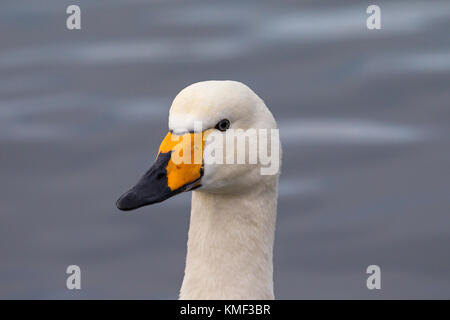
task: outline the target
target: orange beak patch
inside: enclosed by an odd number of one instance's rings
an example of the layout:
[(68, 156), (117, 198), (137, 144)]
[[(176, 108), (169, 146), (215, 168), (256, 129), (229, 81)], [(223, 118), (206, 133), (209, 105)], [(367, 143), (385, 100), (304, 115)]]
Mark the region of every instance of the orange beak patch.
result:
[[(204, 145), (203, 137), (203, 133), (187, 133), (183, 135), (177, 135), (169, 132), (163, 140), (159, 149), (158, 158), (162, 152), (163, 154), (171, 152), (171, 156), (166, 167), (167, 177), (167, 182), (168, 186), (172, 191), (200, 179), (203, 173), (203, 166), (202, 161)], [(192, 187), (194, 187), (200, 184), (199, 182)]]

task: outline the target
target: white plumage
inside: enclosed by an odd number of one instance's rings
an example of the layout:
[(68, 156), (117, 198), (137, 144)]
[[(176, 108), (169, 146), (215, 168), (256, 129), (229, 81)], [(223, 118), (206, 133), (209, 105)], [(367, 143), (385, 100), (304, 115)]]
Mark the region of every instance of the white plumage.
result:
[[(273, 247), (277, 207), (278, 174), (272, 175), (260, 175), (261, 162), (255, 164), (205, 164), (201, 189), (193, 190), (185, 272), (179, 299), (273, 299)], [(276, 123), (272, 115), (264, 103), (253, 91), (243, 84), (235, 81), (207, 81), (193, 84), (180, 92), (174, 100), (170, 111), (169, 126), (170, 130), (192, 130), (195, 120), (202, 120), (204, 128), (211, 127), (223, 118), (230, 119), (232, 129), (276, 129)]]

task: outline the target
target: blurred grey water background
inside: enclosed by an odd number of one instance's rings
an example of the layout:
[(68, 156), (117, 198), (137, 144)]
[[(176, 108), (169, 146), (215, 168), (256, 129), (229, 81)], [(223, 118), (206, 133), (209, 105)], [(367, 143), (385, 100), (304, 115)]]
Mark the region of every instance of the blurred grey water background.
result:
[[(142, 0), (14, 1), (0, 3), (0, 209), (0, 298), (56, 299), (61, 298), (176, 298), (183, 276), (191, 194), (184, 194), (131, 214), (119, 213), (113, 202), (148, 168), (167, 129), (167, 117), (172, 98), (184, 87), (194, 82), (211, 79), (234, 79), (250, 85), (266, 102), (279, 122), (284, 149), (274, 263), (277, 298), (450, 298), (450, 202), (449, 198), (450, 128), (450, 1), (221, 1), (148, 1)], [(82, 12), (82, 31), (68, 31), (65, 26), (66, 6), (78, 3)], [(70, 264), (82, 267), (82, 291), (67, 291), (65, 268)], [(382, 31), (366, 30), (366, 9), (369, 4), (381, 5)], [(366, 289), (366, 266), (377, 263), (382, 270), (382, 290)]]

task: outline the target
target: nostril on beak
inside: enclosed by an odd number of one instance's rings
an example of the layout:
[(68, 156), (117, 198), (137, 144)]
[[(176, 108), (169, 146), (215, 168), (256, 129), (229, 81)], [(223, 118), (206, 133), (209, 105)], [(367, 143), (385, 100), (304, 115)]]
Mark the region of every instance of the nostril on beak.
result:
[(161, 173), (158, 173), (156, 178), (158, 179), (156, 180), (160, 180), (164, 178), (165, 177), (165, 173), (164, 172), (159, 172)]

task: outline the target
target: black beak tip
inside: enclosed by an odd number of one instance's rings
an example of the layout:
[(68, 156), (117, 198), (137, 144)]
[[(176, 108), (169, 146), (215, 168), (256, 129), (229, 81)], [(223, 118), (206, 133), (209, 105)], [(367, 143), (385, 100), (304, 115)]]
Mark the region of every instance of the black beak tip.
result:
[(124, 211), (130, 211), (136, 209), (141, 206), (140, 204), (141, 202), (138, 196), (133, 191), (129, 191), (124, 194), (116, 201), (116, 205), (119, 210)]

